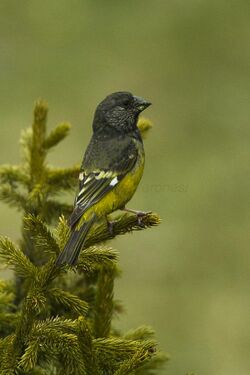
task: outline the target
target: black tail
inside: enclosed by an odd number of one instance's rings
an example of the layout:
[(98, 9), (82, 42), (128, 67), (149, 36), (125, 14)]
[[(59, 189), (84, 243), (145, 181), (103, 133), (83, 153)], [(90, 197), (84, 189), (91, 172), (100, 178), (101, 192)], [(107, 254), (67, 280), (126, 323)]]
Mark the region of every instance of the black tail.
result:
[(83, 247), (86, 237), (92, 225), (96, 218), (96, 215), (93, 215), (91, 219), (87, 221), (81, 226), (79, 230), (74, 229), (71, 234), (63, 250), (59, 255), (55, 262), (56, 266), (59, 266), (64, 264), (75, 265), (77, 262), (79, 255), (80, 251)]

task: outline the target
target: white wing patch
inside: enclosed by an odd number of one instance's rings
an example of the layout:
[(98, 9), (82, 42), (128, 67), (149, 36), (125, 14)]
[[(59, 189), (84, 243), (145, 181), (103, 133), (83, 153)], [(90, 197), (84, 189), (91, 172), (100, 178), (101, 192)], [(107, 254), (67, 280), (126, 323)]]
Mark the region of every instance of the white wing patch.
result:
[(92, 173), (96, 174), (95, 175), (95, 177), (97, 180), (105, 178), (110, 178), (114, 175), (116, 175), (111, 171), (97, 171)]
[(84, 181), (84, 185), (85, 185), (93, 179), (93, 176), (91, 176), (87, 177), (88, 178)]
[(79, 180), (82, 181), (83, 181), (85, 177), (87, 179), (84, 181), (84, 185), (85, 185), (94, 178), (97, 180), (98, 180), (115, 177), (117, 173), (110, 171), (96, 170), (91, 173), (89, 177), (88, 178), (84, 171), (79, 174)]
[[(115, 172), (110, 171), (96, 170), (97, 171), (93, 171), (89, 176), (84, 172), (79, 173), (79, 180), (81, 184), (81, 189), (79, 192), (78, 197), (79, 197), (84, 194), (84, 192), (88, 189), (89, 185), (89, 183), (93, 183), (95, 179), (97, 181), (108, 179), (112, 179), (109, 184), (109, 185), (113, 187), (114, 186), (119, 182)], [(78, 200), (81, 201), (81, 198)]]
[(112, 179), (110, 183), (110, 186), (115, 186), (118, 182), (118, 181), (117, 177), (116, 177)]
[(81, 182), (84, 178), (84, 172), (81, 172), (79, 175), (79, 179)]

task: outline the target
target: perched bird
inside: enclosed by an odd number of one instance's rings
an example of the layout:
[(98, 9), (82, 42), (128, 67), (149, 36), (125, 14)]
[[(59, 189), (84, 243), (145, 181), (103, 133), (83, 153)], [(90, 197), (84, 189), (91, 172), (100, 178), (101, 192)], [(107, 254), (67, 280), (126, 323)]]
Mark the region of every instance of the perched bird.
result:
[(139, 114), (151, 104), (142, 98), (135, 96), (128, 92), (117, 92), (108, 96), (97, 106), (94, 117), (93, 124), (93, 134), (84, 156), (79, 176), (79, 191), (75, 201), (73, 212), (69, 218), (68, 223), (71, 228), (71, 234), (65, 247), (56, 260), (56, 265), (68, 264), (72, 265), (76, 264), (80, 251), (83, 247), (87, 235), (92, 225), (101, 218), (107, 218), (107, 215), (118, 209), (134, 212), (140, 217), (146, 213), (126, 209), (125, 206), (134, 194), (142, 176), (144, 167), (144, 151), (142, 139), (137, 124)]

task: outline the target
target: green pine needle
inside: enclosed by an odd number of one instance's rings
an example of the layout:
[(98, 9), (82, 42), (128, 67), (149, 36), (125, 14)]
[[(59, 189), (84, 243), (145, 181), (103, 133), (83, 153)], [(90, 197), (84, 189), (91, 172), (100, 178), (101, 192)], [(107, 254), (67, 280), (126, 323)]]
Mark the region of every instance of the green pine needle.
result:
[(48, 190), (54, 194), (57, 194), (61, 192), (61, 191), (74, 190), (76, 189), (79, 172), (80, 167), (77, 165), (70, 168), (47, 168), (47, 177)]
[(110, 333), (111, 326), (111, 322), (113, 314), (114, 307), (113, 298), (114, 280), (116, 273), (116, 266), (112, 264), (108, 266), (103, 266), (99, 274), (97, 285), (97, 289), (95, 305), (94, 324), (93, 322), (94, 335), (96, 338), (101, 337), (108, 337)]
[(72, 311), (78, 315), (86, 315), (86, 314), (88, 310), (88, 304), (84, 301), (79, 298), (75, 295), (63, 290), (61, 290), (58, 288), (49, 288), (48, 291), (48, 296), (56, 302), (56, 303), (64, 305), (68, 311)]
[(27, 278), (34, 279), (36, 274), (36, 268), (24, 254), (11, 240), (6, 237), (0, 237), (0, 256), (2, 260), (20, 276), (23, 277)]
[(54, 255), (59, 253), (59, 248), (57, 243), (51, 232), (42, 219), (34, 215), (29, 214), (25, 217), (24, 218), (24, 228), (29, 234), (29, 236), (33, 239), (35, 243), (38, 248), (40, 256), (42, 257), (44, 252), (45, 253), (52, 255)]
[(43, 143), (43, 147), (46, 149), (50, 149), (55, 146), (60, 142), (68, 135), (71, 128), (71, 125), (68, 123), (62, 123), (60, 124), (59, 124), (48, 134)]
[(103, 266), (112, 266), (117, 260), (118, 254), (116, 251), (109, 247), (99, 246), (93, 246), (83, 250), (80, 255), (78, 262), (77, 267), (80, 271), (87, 272), (92, 272)]

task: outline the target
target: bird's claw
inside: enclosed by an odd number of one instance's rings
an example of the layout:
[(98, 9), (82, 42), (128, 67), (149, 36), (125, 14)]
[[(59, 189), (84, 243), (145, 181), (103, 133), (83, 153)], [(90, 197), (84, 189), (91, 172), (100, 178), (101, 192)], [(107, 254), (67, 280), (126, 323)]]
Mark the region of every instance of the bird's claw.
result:
[(109, 232), (112, 237), (114, 236), (114, 225), (116, 221), (115, 220), (111, 221), (107, 219), (107, 223), (108, 229)]
[(126, 208), (123, 208), (124, 211), (134, 213), (137, 217), (137, 224), (141, 227), (145, 227), (145, 223), (144, 225), (142, 218), (143, 220), (143, 217), (147, 216), (147, 215), (152, 213), (152, 211), (146, 211), (148, 212), (143, 211), (130, 209)]
[(146, 212), (142, 211), (138, 211), (136, 212), (137, 218), (137, 223), (140, 227), (144, 228), (145, 226), (144, 221), (143, 223), (143, 218), (149, 214), (153, 212), (150, 211)]

